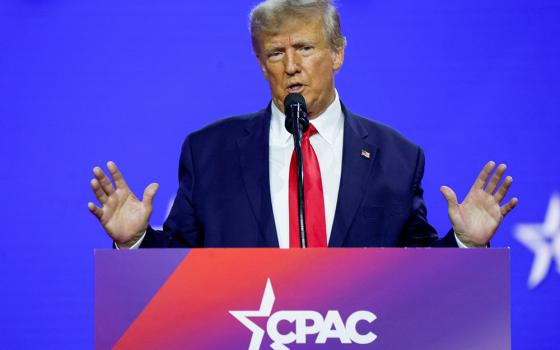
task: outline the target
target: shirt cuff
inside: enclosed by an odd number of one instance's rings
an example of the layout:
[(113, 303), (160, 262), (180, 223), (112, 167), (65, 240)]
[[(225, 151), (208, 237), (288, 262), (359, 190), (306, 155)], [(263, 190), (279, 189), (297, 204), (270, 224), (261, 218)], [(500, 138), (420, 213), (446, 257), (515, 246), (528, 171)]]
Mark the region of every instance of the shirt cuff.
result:
[(454, 231), (454, 234), (457, 244), (459, 248), (470, 248), (464, 244), (465, 243), (461, 242), (456, 233)]
[[(129, 248), (127, 249), (138, 249), (140, 246), (145, 236), (147, 231), (144, 231), (142, 234), (142, 235), (138, 241), (133, 245)], [(115, 241), (114, 244), (115, 249), (119, 250), (121, 249)]]
[[(455, 232), (454, 233), (454, 234), (457, 244), (459, 248), (470, 248), (467, 246), (461, 241), (460, 240)], [(487, 243), (486, 246), (483, 248), (488, 248), (489, 246)]]

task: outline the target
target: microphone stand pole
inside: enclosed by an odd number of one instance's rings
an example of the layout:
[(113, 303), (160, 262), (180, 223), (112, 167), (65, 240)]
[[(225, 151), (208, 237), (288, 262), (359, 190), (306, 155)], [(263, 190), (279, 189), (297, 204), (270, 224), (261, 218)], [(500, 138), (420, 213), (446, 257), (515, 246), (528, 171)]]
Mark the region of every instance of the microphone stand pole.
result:
[[(294, 114), (298, 117), (293, 118), (294, 127), (294, 147), (296, 158), (298, 204), (298, 221), (299, 233), (301, 248), (307, 248), (305, 213), (304, 190), (304, 167), (302, 153), (302, 142), (304, 129), (307, 129), (307, 125), (303, 125), (299, 117), (301, 112), (297, 111), (300, 113)], [(297, 108), (299, 109), (299, 104)]]

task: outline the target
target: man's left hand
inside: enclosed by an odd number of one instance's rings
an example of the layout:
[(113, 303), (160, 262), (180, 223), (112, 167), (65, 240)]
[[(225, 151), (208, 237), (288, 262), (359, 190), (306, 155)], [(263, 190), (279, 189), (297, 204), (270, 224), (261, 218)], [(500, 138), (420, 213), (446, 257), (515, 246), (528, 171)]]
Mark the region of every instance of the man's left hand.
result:
[(484, 167), (477, 178), (463, 202), (459, 205), (455, 192), (450, 188), (443, 185), (440, 189), (446, 200), (448, 205), (448, 214), (458, 239), (468, 247), (485, 247), (493, 236), (504, 218), (518, 203), (518, 199), (514, 197), (505, 204), (501, 205), (513, 181), (512, 177), (507, 176), (501, 184), (500, 183), (505, 172), (506, 168), (506, 164), (500, 164), (490, 178), (496, 164), (490, 160)]

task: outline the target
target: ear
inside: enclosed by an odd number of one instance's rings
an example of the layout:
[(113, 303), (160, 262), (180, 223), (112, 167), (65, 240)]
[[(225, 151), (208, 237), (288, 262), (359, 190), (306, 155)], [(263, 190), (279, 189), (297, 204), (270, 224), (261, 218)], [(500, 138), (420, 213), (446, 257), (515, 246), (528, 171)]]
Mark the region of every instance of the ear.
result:
[(345, 49), (343, 45), (342, 47), (336, 49), (332, 51), (331, 56), (333, 64), (333, 67), (334, 71), (337, 71), (342, 67), (344, 60)]
[(257, 53), (256, 54), (256, 58), (263, 74), (265, 79), (268, 81), (268, 71), (266, 65), (266, 64), (264, 61), (264, 59), (261, 54)]

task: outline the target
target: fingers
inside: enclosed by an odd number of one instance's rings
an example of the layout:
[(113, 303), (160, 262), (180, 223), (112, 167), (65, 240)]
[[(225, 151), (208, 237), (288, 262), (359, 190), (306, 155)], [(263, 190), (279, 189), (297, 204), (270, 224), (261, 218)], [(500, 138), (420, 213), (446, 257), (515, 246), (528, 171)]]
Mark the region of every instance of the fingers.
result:
[(107, 202), (108, 198), (105, 192), (102, 188), (98, 180), (96, 179), (92, 179), (90, 183), (91, 185), (92, 190), (100, 204), (103, 205)]
[(489, 161), (483, 168), (479, 174), (472, 187), (474, 189), (484, 189), (486, 183), (489, 176), (492, 172), (495, 166), (495, 164), (493, 161)]
[(146, 187), (144, 191), (143, 197), (143, 201), (144, 205), (146, 205), (150, 208), (152, 207), (153, 199), (154, 198), (159, 187), (158, 183), (153, 183)]
[(107, 163), (107, 167), (110, 173), (117, 188), (118, 189), (127, 188), (127, 185), (121, 173), (114, 162), (110, 161)]
[(102, 209), (97, 207), (94, 203), (90, 202), (88, 202), (88, 208), (89, 210), (96, 218), (100, 220), (101, 219), (103, 214), (103, 210)]
[(486, 192), (490, 193), (494, 193), (504, 174), (506, 169), (506, 165), (504, 164), (500, 164), (490, 179), (485, 189)]
[[(504, 180), (501, 185), (499, 185), (505, 173), (507, 166), (504, 164), (500, 164), (488, 182), (484, 190), (486, 192), (494, 195), (495, 200), (500, 204), (506, 196), (513, 181), (512, 176), (507, 176)], [(489, 164), (495, 165), (494, 162), (487, 163), (476, 182), (477, 188), (480, 185), (479, 180), (481, 180), (485, 177), (487, 178), (489, 174), (485, 171), (492, 171), (493, 167), (494, 166), (490, 167)], [(514, 208), (517, 203), (517, 198), (513, 198), (516, 200), (511, 200), (505, 205), (501, 207), (503, 216)]]
[(115, 191), (115, 190), (111, 182), (101, 168), (96, 166), (93, 170), (94, 175), (96, 179), (92, 179), (90, 183), (92, 190), (100, 204), (103, 205), (107, 202), (109, 198)]
[(515, 197), (510, 200), (504, 205), (500, 208), (501, 214), (505, 217), (511, 210), (517, 206), (518, 202), (518, 198), (516, 197)]
[(111, 182), (100, 167), (94, 167), (93, 172), (95, 176), (95, 177), (99, 182), (103, 191), (104, 191), (107, 196), (109, 196), (115, 192), (115, 190)]
[(450, 188), (446, 186), (439, 187), (441, 192), (445, 198), (448, 204), (448, 207), (453, 207), (458, 206), (458, 202), (457, 197), (454, 191)]
[(501, 203), (507, 194), (511, 185), (513, 181), (512, 177), (511, 176), (507, 176), (500, 187), (496, 192), (495, 194), (495, 198), (498, 203)]

